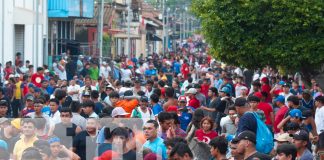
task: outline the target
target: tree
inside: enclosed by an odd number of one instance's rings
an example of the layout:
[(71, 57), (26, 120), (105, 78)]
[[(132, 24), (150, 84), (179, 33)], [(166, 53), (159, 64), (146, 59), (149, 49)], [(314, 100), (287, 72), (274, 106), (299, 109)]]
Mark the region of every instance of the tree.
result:
[(295, 1), (287, 0), (259, 0), (255, 1), (245, 0), (193, 0), (191, 10), (201, 21), (202, 31), (207, 40), (212, 46), (213, 55), (219, 59), (229, 64), (250, 68), (257, 68), (269, 65), (273, 67), (279, 67), (289, 72), (300, 71), (304, 78), (308, 79), (317, 74), (324, 61), (324, 37), (323, 33), (324, 27), (324, 23), (323, 10), (324, 4), (322, 0)]

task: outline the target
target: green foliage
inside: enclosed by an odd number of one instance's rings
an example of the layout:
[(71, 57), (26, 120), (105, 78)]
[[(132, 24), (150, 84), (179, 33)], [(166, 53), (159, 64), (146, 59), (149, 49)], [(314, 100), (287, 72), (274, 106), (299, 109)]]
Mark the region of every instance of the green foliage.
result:
[(262, 67), (268, 65), (275, 67), (280, 67), (288, 71), (315, 69), (323, 64), (324, 60), (324, 23), (323, 10), (324, 4), (323, 0), (300, 0), (296, 1), (286, 0), (193, 0), (191, 10), (197, 17), (201, 19), (202, 31), (207, 40), (212, 46), (213, 55), (226, 63), (251, 68)]

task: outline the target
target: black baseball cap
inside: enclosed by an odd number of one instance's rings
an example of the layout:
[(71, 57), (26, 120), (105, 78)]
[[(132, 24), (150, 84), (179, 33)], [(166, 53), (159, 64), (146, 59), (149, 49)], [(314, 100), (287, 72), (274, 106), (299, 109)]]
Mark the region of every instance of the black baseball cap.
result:
[(5, 100), (0, 100), (0, 106), (7, 106), (8, 108), (8, 102)]
[(140, 101), (143, 102), (148, 102), (148, 97), (146, 96), (141, 96)]
[(309, 133), (307, 131), (303, 130), (300, 130), (298, 131), (294, 134), (292, 135), (293, 139), (298, 140), (309, 141)]
[(254, 132), (250, 131), (244, 131), (242, 132), (235, 137), (231, 142), (235, 144), (236, 143), (237, 143), (241, 140), (248, 140), (254, 143), (255, 145), (256, 143), (256, 134)]
[(133, 96), (133, 91), (129, 90), (128, 90), (124, 92), (124, 96)]

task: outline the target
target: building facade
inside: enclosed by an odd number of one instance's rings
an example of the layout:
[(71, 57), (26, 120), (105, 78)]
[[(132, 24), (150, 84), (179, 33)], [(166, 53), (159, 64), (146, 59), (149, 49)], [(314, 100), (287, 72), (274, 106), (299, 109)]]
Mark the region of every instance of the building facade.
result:
[(20, 52), (24, 61), (28, 60), (35, 66), (42, 66), (44, 57), (43, 55), (45, 46), (45, 42), (47, 34), (47, 0), (2, 0), (0, 3), (0, 23), (1, 21), (0, 30), (0, 62), (3, 64), (8, 61), (14, 61), (16, 53)]

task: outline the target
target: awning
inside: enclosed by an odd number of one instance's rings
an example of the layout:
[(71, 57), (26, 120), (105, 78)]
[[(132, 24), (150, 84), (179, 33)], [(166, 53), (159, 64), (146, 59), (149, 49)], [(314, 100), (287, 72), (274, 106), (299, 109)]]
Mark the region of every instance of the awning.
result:
[[(127, 39), (128, 37), (128, 34), (127, 33), (118, 33), (112, 36), (116, 37), (114, 38), (118, 38)], [(141, 37), (139, 35), (131, 34), (130, 33), (129, 37), (133, 39), (140, 39)]]

